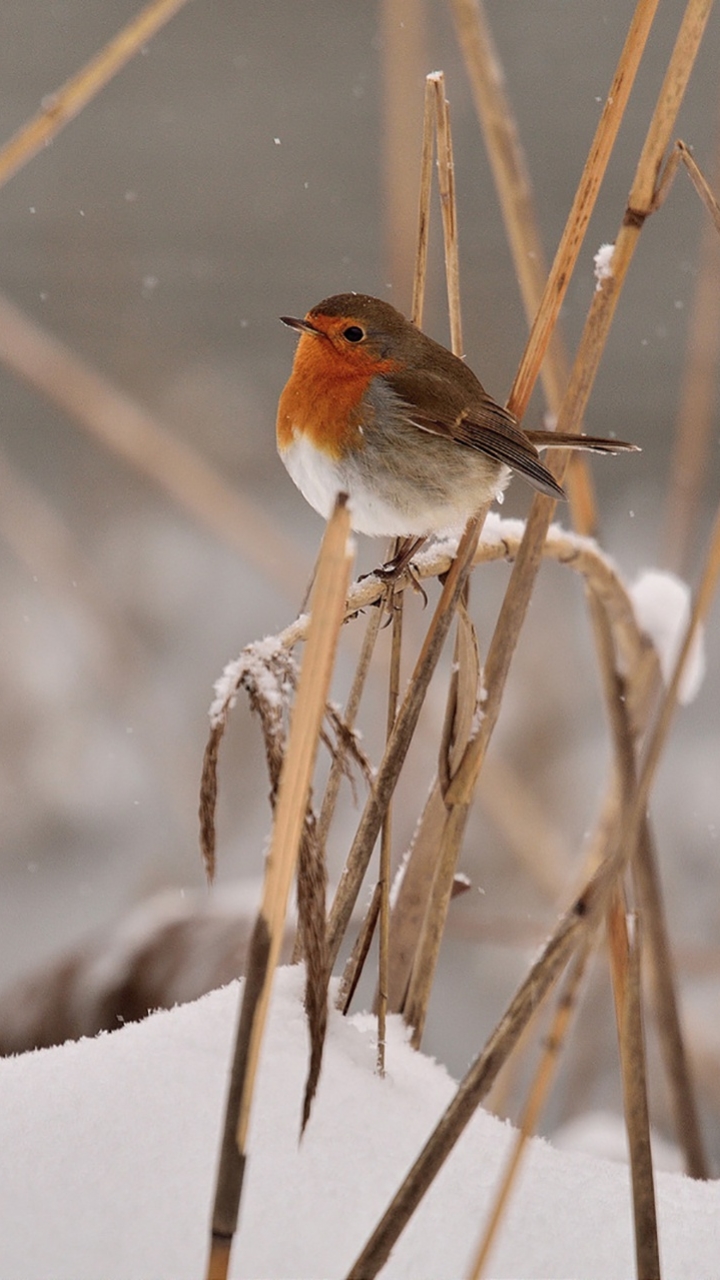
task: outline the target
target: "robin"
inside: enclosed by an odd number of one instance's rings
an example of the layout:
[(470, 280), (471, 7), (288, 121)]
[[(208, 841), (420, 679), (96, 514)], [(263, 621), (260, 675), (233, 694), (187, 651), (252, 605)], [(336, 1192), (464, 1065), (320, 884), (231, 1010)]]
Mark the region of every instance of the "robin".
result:
[(494, 401), (465, 362), (422, 332), (389, 303), (367, 295), (350, 293), (329, 297), (312, 308), (303, 319), (281, 317), (301, 334), (291, 375), (279, 400), (276, 441), (283, 463), (306, 499), (326, 519), (340, 491), (348, 494), (353, 529), (366, 535), (420, 539), (442, 531), (460, 529), (485, 504), (501, 496), (513, 470), (539, 491), (556, 499), (566, 497), (563, 489), (541, 460), (538, 451), (552, 446), (612, 453), (637, 448), (616, 440), (522, 429), (514, 415)]

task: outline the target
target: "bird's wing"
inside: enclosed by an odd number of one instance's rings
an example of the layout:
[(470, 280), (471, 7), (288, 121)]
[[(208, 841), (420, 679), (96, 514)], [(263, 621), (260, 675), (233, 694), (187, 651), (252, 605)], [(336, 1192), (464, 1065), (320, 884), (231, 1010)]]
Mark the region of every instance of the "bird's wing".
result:
[(536, 449), (517, 425), (512, 417), (490, 400), (487, 411), (451, 420), (430, 417), (424, 413), (412, 412), (411, 420), (419, 429), (451, 439), (457, 443), (483, 453), (490, 458), (511, 468), (524, 478), (536, 489), (554, 498), (565, 498), (565, 493), (550, 471), (543, 464)]

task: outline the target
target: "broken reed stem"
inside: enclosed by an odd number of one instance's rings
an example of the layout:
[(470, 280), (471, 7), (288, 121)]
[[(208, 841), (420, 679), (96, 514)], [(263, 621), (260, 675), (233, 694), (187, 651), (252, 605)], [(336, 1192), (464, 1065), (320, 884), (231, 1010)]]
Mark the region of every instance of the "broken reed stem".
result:
[(611, 897), (608, 915), (608, 931), (619, 1046), (626, 1128), (629, 1146), (633, 1202), (637, 1275), (644, 1280), (661, 1280), (647, 1091), (647, 1077), (643, 1025), (640, 963), (641, 951), (638, 916), (634, 915), (629, 920), (623, 894), (618, 883)]
[(449, 105), (445, 95), (445, 84), (443, 72), (432, 73), (429, 79), (434, 88), (436, 116), (438, 184), (441, 204), (447, 290), (452, 352), (459, 356), (464, 355), (460, 304), (458, 231), (455, 186), (455, 178)]
[(267, 858), (262, 900), (251, 940), (222, 1138), (213, 1214), (207, 1280), (223, 1280), (227, 1274), (232, 1243), (235, 1234), (247, 1155), (248, 1125), (261, 1044), (267, 1017), (273, 974), (279, 957), (290, 889), (303, 827), (306, 821), (309, 790), (343, 615), (350, 567), (349, 536), (349, 513), (346, 499), (341, 495), (327, 526), (318, 563), (308, 641), (300, 673), (285, 757), (280, 778), (270, 851)]
[(0, 151), (0, 188), (61, 131), (153, 36), (165, 24), (186, 4), (188, 0), (154, 0), (134, 18), (80, 71), (55, 92), (46, 96), (40, 111), (16, 133)]
[(70, 350), (67, 346), (26, 317), (14, 304), (0, 295), (0, 359), (10, 372), (63, 411), (98, 443), (130, 466), (164, 493), (184, 512), (294, 597), (298, 581), (306, 577), (306, 565), (289, 539), (283, 537), (259, 505), (232, 489), (206, 460), (140, 404), (121, 391)]
[(596, 935), (596, 930), (580, 948), (567, 976), (558, 1000), (550, 1029), (545, 1039), (542, 1053), (506, 1166), (499, 1185), (473, 1265), (468, 1273), (467, 1280), (481, 1280), (506, 1209), (528, 1139), (536, 1132), (542, 1110), (549, 1092), (578, 1002), (578, 996)]

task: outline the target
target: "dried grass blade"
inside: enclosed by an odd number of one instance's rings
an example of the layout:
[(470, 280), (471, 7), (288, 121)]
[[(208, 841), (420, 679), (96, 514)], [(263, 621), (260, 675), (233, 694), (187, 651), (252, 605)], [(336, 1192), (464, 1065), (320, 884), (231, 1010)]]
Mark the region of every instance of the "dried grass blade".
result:
[(630, 1154), (634, 1217), (637, 1275), (644, 1280), (660, 1280), (660, 1266), (647, 1093), (647, 1078), (642, 1013), (639, 922), (636, 916), (629, 921), (623, 897), (618, 889), (612, 896), (608, 917), (608, 929), (621, 1065), (625, 1116)]
[(222, 1140), (214, 1209), (208, 1277), (225, 1276), (236, 1225), (247, 1155), (247, 1137), (251, 1103), (261, 1043), (268, 1010), (272, 978), (279, 955), (288, 900), (299, 844), (306, 819), (309, 788), (326, 704), (335, 651), (343, 617), (349, 571), (349, 513), (345, 499), (340, 498), (327, 527), (318, 564), (308, 642), (300, 676), (278, 796), (272, 839), (267, 861), (263, 896), (251, 942)]
[(166, 23), (184, 6), (187, 0), (154, 0), (132, 20), (81, 70), (56, 92), (46, 97), (41, 110), (0, 150), (0, 188), (37, 153), (70, 121), (77, 116), (92, 99), (152, 37)]

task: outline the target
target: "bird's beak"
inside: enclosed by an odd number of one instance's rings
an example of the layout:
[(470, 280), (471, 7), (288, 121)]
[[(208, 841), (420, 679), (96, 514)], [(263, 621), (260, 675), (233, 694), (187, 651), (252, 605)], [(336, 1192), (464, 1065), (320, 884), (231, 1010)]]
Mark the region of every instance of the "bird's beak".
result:
[(279, 317), (283, 323), (288, 326), (303, 333), (318, 335), (320, 331), (306, 319), (301, 319), (284, 316)]

